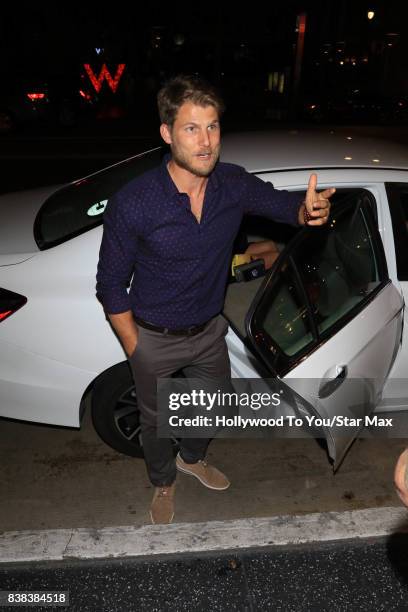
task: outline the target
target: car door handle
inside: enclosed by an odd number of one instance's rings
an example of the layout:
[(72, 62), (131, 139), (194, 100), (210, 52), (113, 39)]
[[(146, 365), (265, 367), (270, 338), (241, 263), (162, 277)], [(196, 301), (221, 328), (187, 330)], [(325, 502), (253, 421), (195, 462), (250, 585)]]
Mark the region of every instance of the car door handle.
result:
[(348, 369), (346, 365), (337, 365), (335, 368), (336, 376), (328, 381), (326, 378), (319, 388), (318, 398), (323, 399), (329, 397), (344, 381), (347, 377)]

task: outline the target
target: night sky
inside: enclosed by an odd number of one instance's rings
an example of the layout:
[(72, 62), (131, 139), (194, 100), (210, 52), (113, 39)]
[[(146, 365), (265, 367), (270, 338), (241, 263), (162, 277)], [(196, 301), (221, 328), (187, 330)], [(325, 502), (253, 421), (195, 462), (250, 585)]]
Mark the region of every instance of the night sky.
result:
[[(0, 66), (3, 88), (53, 80), (68, 83), (82, 77), (84, 63), (89, 63), (97, 75), (104, 62), (114, 75), (118, 63), (126, 63), (126, 69), (115, 97), (132, 106), (138, 92), (148, 110), (160, 84), (173, 74), (198, 72), (220, 86), (228, 102), (232, 100), (240, 110), (250, 107), (274, 115), (274, 109), (289, 108), (296, 96), (302, 102), (344, 97), (357, 89), (376, 96), (408, 96), (407, 3), (392, 1), (373, 2), (348, 0), (303, 2), (290, 1), (241, 6), (211, 2), (203, 4), (151, 3), (141, 9), (141, 3), (127, 4), (119, 1), (108, 6), (85, 3), (79, 6), (62, 3), (19, 3), (18, 8), (2, 5), (0, 28)], [(305, 12), (306, 28), (303, 53), (299, 56), (297, 18)], [(108, 87), (104, 87), (99, 96), (112, 97)], [(296, 83), (296, 52), (300, 77)], [(369, 10), (375, 11), (373, 19), (366, 17)], [(89, 83), (85, 74), (81, 81)]]

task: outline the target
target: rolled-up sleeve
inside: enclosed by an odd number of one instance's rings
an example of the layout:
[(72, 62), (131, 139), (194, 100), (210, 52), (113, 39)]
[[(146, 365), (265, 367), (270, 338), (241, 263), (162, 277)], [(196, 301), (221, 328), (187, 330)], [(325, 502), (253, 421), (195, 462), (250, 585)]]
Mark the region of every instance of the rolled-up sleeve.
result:
[(96, 297), (102, 304), (107, 314), (118, 314), (131, 309), (127, 287), (129, 286), (135, 264), (137, 262), (138, 238), (142, 234), (143, 215), (140, 203), (137, 202), (135, 197), (125, 197), (118, 194), (109, 200), (104, 215), (104, 226), (96, 277)]
[(243, 174), (242, 179), (244, 183), (243, 194), (243, 202), (244, 214), (262, 216), (273, 220), (279, 222), (290, 224), (295, 226), (299, 225), (298, 216), (300, 206), (303, 200), (304, 194), (292, 193), (286, 190), (281, 190), (275, 189), (272, 183), (264, 181), (258, 177), (243, 170)]

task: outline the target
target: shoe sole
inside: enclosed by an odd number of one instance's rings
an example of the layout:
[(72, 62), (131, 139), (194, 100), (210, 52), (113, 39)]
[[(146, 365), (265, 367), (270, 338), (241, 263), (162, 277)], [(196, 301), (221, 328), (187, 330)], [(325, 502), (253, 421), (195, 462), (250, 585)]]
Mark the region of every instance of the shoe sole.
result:
[(218, 490), (220, 491), (225, 490), (229, 488), (231, 483), (230, 482), (224, 487), (217, 487), (211, 486), (201, 479), (198, 475), (179, 466), (179, 465), (176, 461), (176, 466), (179, 471), (185, 474), (190, 475), (196, 478), (206, 487), (212, 490)]
[(171, 524), (173, 520), (174, 516), (174, 511), (170, 519), (167, 523), (156, 523), (153, 518), (152, 513), (150, 510), (150, 515), (151, 523), (155, 525), (162, 525)]

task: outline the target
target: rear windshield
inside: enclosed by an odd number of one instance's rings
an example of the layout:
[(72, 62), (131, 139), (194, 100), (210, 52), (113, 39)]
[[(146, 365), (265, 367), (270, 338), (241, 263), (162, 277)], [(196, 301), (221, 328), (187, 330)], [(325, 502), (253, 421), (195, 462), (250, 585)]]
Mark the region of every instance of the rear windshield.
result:
[(34, 237), (39, 249), (44, 250), (60, 244), (101, 224), (103, 220), (103, 213), (110, 197), (129, 181), (160, 164), (161, 159), (166, 151), (162, 148), (158, 148), (125, 161), (80, 180), (62, 188), (51, 196), (44, 204), (37, 215), (34, 225)]

